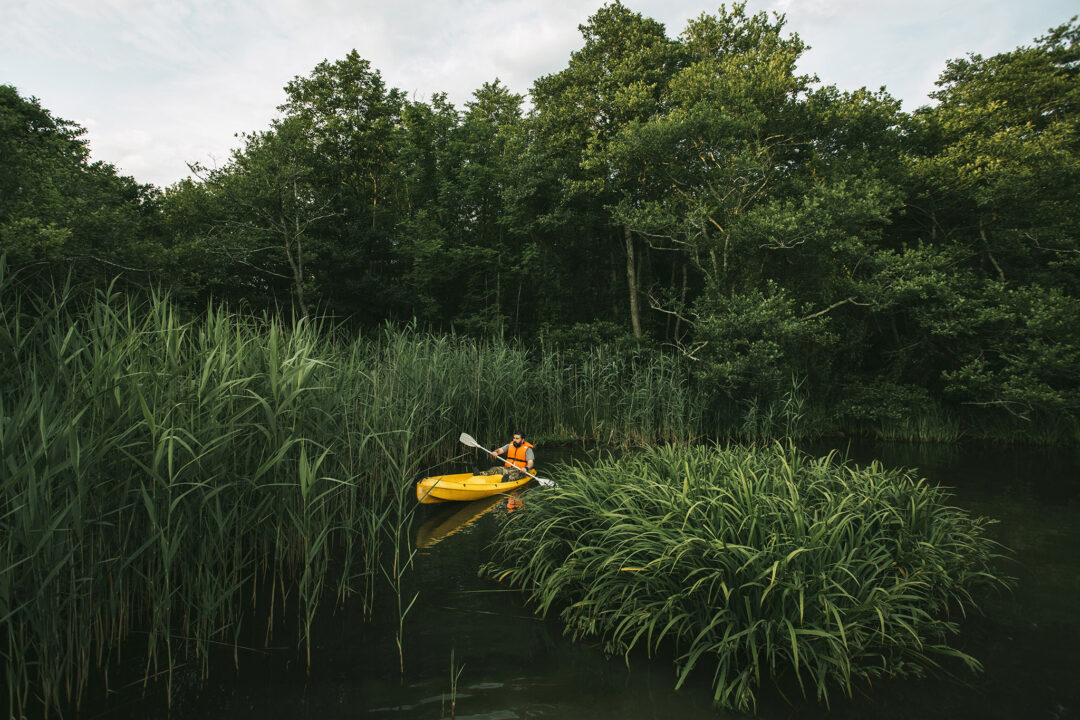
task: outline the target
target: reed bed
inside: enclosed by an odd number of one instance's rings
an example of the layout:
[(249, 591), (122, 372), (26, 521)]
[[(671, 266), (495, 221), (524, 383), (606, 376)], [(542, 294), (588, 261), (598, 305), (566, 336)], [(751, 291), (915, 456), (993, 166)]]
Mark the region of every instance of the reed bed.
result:
[(666, 360), (617, 360), (598, 350), (583, 369), (551, 356), (536, 360), (519, 345), (428, 334), (406, 327), (356, 337), (321, 324), (271, 317), (251, 318), (213, 307), (197, 320), (182, 318), (166, 297), (135, 300), (110, 290), (90, 294), (61, 287), (44, 293), (22, 289), (0, 260), (0, 645), (10, 716), (53, 713), (79, 704), (94, 673), (114, 667), (121, 649), (142, 637), (145, 677), (170, 679), (179, 663), (194, 663), (207, 672), (210, 646), (227, 643), (238, 657), (242, 629), (263, 622), (268, 637), (285, 612), (295, 613), (299, 649), (310, 664), (309, 629), (325, 602), (358, 602), (370, 613), (377, 592), (396, 592), (398, 645), (412, 601), (399, 595), (410, 555), (405, 532), (414, 506), (411, 484), (463, 455), (456, 438), (463, 429), (496, 442), (522, 426), (531, 436), (609, 437), (632, 443), (692, 436), (691, 396), (678, 369)]
[(693, 389), (688, 370), (677, 358), (655, 353), (620, 353), (599, 345), (587, 351), (574, 353), (569, 357), (557, 351), (547, 351), (536, 359), (530, 373), (523, 377), (527, 401), (518, 411), (534, 427), (555, 438), (589, 441), (600, 444), (627, 447), (640, 447), (657, 443), (691, 442), (701, 436), (706, 403), (703, 397)]
[(949, 505), (948, 493), (907, 471), (886, 469), (876, 463), (859, 468), (832, 455), (817, 459), (780, 444), (764, 447), (658, 447), (592, 466), (572, 465), (557, 470), (558, 488), (531, 495), (528, 512), (510, 515), (496, 540), (494, 560), (482, 569), (488, 575), (525, 590), (543, 615), (557, 612), (572, 638), (600, 638), (608, 652), (629, 654), (634, 647), (675, 653), (679, 687), (696, 668), (711, 672), (717, 704), (741, 710), (753, 710), (761, 683), (769, 682), (827, 702), (837, 689), (850, 696), (858, 679), (922, 674), (947, 657), (977, 669), (979, 661), (948, 645), (958, 618), (975, 608), (980, 591), (1007, 583), (992, 570), (999, 547), (984, 534), (988, 522)]

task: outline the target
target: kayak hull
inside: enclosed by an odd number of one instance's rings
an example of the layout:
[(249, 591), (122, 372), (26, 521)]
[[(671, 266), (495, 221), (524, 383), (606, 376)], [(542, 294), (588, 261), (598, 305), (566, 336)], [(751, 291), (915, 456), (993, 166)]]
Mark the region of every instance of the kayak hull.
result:
[(530, 481), (530, 477), (510, 482), (502, 482), (503, 475), (475, 475), (470, 473), (437, 476), (426, 478), (417, 483), (416, 489), (418, 502), (428, 504), (451, 501), (471, 501), (486, 498), (513, 490), (523, 486)]

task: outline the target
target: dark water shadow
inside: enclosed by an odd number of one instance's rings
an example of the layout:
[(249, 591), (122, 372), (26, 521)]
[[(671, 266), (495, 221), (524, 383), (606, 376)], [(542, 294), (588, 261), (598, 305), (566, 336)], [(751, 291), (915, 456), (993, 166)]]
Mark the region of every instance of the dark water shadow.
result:
[[(353, 604), (323, 615), (314, 631), (312, 676), (307, 677), (295, 646), (265, 654), (242, 655), (240, 671), (232, 669), (230, 652), (217, 659), (210, 680), (203, 684), (194, 672), (181, 676), (171, 718), (275, 719), (280, 718), (448, 718), (452, 671), (459, 668), (456, 714), (463, 720), (512, 720), (517, 718), (723, 720), (744, 716), (711, 709), (710, 673), (694, 673), (681, 691), (674, 692), (675, 675), (669, 657), (631, 653), (629, 668), (621, 657), (607, 658), (597, 645), (567, 641), (557, 618), (539, 619), (521, 594), (477, 576), (477, 568), (488, 557), (488, 544), (506, 515), (505, 498), (485, 508), (432, 507), (418, 514), (414, 538), (434, 537), (453, 524), (451, 531), (419, 550), (404, 592), (420, 594), (405, 623), (405, 675), (399, 673), (392, 629), (385, 620), (395, 617), (389, 604), (375, 609), (376, 623), (368, 622)], [(881, 680), (859, 688), (853, 700), (835, 696), (830, 709), (809, 699), (788, 701), (765, 688), (759, 698), (758, 716), (771, 720), (794, 718), (933, 718), (1080, 718), (1080, 694), (1074, 651), (1080, 644), (1080, 625), (1075, 608), (1080, 586), (1080, 457), (1075, 450), (1009, 449), (995, 447), (841, 443), (805, 447), (817, 455), (836, 448), (862, 464), (876, 458), (891, 466), (915, 467), (921, 476), (952, 488), (955, 505), (1000, 521), (990, 529), (996, 539), (1014, 550), (1004, 569), (1018, 579), (1015, 591), (985, 598), (985, 614), (967, 617), (954, 644), (982, 661), (986, 672), (974, 676), (962, 667), (947, 666), (954, 678)], [(99, 711), (81, 717), (167, 718), (159, 689), (146, 703), (120, 695)], [(543, 453), (544, 475), (559, 460), (591, 461), (592, 453), (573, 448)]]

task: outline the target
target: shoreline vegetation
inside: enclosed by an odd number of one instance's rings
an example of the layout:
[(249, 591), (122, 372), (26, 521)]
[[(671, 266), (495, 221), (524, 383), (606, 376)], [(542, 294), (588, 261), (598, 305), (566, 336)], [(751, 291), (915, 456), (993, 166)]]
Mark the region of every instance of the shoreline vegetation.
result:
[(599, 639), (607, 653), (627, 655), (640, 646), (651, 656), (663, 650), (674, 654), (678, 689), (692, 671), (711, 673), (716, 704), (751, 713), (763, 684), (783, 684), (807, 698), (827, 702), (836, 690), (850, 697), (856, 685), (881, 677), (923, 676), (956, 661), (980, 671), (979, 661), (947, 643), (958, 631), (958, 620), (978, 609), (982, 594), (1011, 584), (993, 568), (1003, 549), (984, 533), (989, 521), (948, 505), (949, 493), (906, 471), (886, 469), (876, 462), (859, 467), (830, 455), (817, 459), (779, 443), (769, 446), (663, 446), (590, 465), (560, 467), (557, 487), (530, 497), (529, 511), (508, 517), (494, 543), (494, 559), (481, 570), (487, 576), (523, 590), (542, 616), (557, 616), (572, 639)]
[[(77, 709), (94, 675), (145, 632), (145, 676), (171, 685), (178, 658), (207, 672), (209, 645), (237, 644), (241, 625), (288, 618), (309, 670), (311, 627), (320, 608), (350, 601), (378, 618), (396, 630), (399, 669), (413, 598), (403, 596), (414, 481), (470, 461), (455, 439), (463, 431), (494, 439), (520, 428), (533, 443), (577, 442), (645, 451), (596, 471), (613, 497), (596, 497), (592, 470), (569, 468), (563, 503), (538, 504), (506, 527), (506, 541), (559, 504), (602, 553), (622, 553), (621, 525), (643, 528), (641, 554), (596, 590), (659, 591), (692, 604), (662, 629), (588, 605), (551, 582), (560, 569), (535, 567), (514, 582), (539, 587), (546, 608), (569, 602), (572, 632), (601, 635), (616, 648), (671, 639), (684, 669), (715, 659), (719, 701), (748, 708), (767, 668), (788, 666), (807, 695), (849, 690), (855, 678), (912, 670), (945, 654), (952, 625), (936, 615), (992, 579), (980, 523), (947, 506), (940, 492), (902, 473), (813, 459), (771, 444), (840, 435), (923, 442), (981, 441), (1080, 445), (1080, 124), (1080, 24), (1075, 18), (1010, 52), (948, 60), (930, 105), (906, 114), (886, 90), (844, 91), (795, 71), (806, 47), (781, 16), (747, 12), (743, 2), (692, 19), (678, 36), (616, 0), (595, 10), (563, 69), (535, 80), (528, 100), (494, 80), (458, 109), (441, 93), (424, 102), (392, 87), (355, 50), (287, 83), (279, 115), (264, 129), (244, 133), (228, 160), (161, 190), (91, 158), (84, 130), (0, 81), (0, 639), (10, 715)], [(706, 591), (745, 598), (737, 638), (711, 635), (726, 618), (692, 605)], [(674, 532), (678, 578), (643, 568), (669, 551), (646, 544)], [(793, 616), (794, 572), (819, 584)], [(707, 508), (714, 538), (682, 533)], [(861, 597), (862, 571), (885, 595)], [(643, 507), (600, 509), (635, 496)]]
[[(232, 643), (249, 607), (266, 608), (267, 633), (286, 607), (295, 608), (301, 654), (311, 663), (307, 638), (317, 610), (324, 603), (360, 602), (367, 613), (377, 592), (396, 592), (410, 553), (403, 534), (412, 517), (411, 488), (416, 479), (462, 456), (455, 435), (462, 426), (494, 438), (522, 421), (545, 437), (636, 447), (675, 443), (695, 458), (708, 405), (675, 360), (660, 354), (620, 357), (598, 347), (567, 361), (554, 351), (536, 358), (517, 342), (483, 341), (400, 328), (352, 339), (310, 321), (250, 317), (212, 308), (199, 320), (183, 320), (166, 296), (140, 302), (116, 292), (25, 292), (10, 275), (0, 274), (0, 372), (4, 374), (0, 435), (4, 466), (0, 492), (0, 596), (11, 711), (19, 715), (39, 701), (53, 710), (77, 704), (94, 672), (107, 668), (133, 630), (147, 633), (145, 673), (170, 683), (170, 670), (181, 657), (206, 669), (209, 643)], [(797, 388), (773, 418), (757, 413), (720, 428), (734, 439), (765, 442), (773, 431), (794, 435), (815, 427)], [(407, 633), (408, 597), (396, 605), (398, 628)], [(526, 394), (493, 389), (523, 386)]]
[[(632, 393), (618, 393), (621, 375), (598, 354), (596, 372), (569, 376), (549, 358), (540, 367), (552, 392), (543, 404), (517, 393), (493, 392), (533, 373), (526, 351), (515, 345), (392, 328), (350, 341), (312, 321), (243, 316), (212, 308), (200, 320), (185, 320), (167, 298), (156, 296), (142, 302), (113, 291), (28, 293), (0, 265), (0, 453), (0, 613), (11, 715), (20, 716), (39, 704), (53, 712), (78, 705), (90, 679), (109, 667), (132, 632), (146, 633), (145, 674), (171, 684), (171, 670), (181, 658), (207, 671), (208, 644), (236, 644), (242, 618), (254, 607), (266, 609), (267, 634), (286, 607), (295, 608), (301, 654), (310, 665), (309, 628), (321, 603), (359, 602), (368, 613), (377, 592), (397, 592), (409, 558), (404, 532), (413, 513), (412, 483), (462, 454), (455, 437), (462, 426), (495, 438), (521, 418), (578, 436), (584, 428), (637, 428), (635, 439), (649, 443), (676, 439), (680, 387), (667, 360), (633, 371)], [(411, 602), (397, 603), (400, 633)], [(661, 408), (643, 401), (663, 394), (671, 404)]]

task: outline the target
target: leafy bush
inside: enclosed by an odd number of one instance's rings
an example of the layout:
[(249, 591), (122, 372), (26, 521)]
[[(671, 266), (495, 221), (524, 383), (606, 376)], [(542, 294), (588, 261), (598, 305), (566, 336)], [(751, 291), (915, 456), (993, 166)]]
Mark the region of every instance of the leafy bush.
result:
[(976, 670), (979, 662), (945, 642), (958, 629), (950, 613), (974, 608), (976, 591), (1006, 583), (991, 570), (998, 546), (983, 533), (989, 521), (948, 505), (948, 493), (909, 472), (840, 462), (834, 455), (816, 459), (779, 445), (763, 449), (740, 447), (658, 448), (593, 466), (569, 466), (553, 472), (559, 488), (533, 495), (528, 512), (511, 515), (497, 539), (495, 559), (482, 572), (526, 590), (544, 615), (557, 609), (570, 636), (602, 638), (607, 651), (627, 653), (639, 645), (653, 653), (665, 642), (674, 646), (680, 686), (694, 668), (711, 665), (717, 703), (742, 710), (754, 707), (756, 689), (766, 680), (792, 676), (804, 694), (827, 700), (835, 687), (850, 695), (855, 680), (886, 675), (919, 675), (945, 657), (957, 658)]

